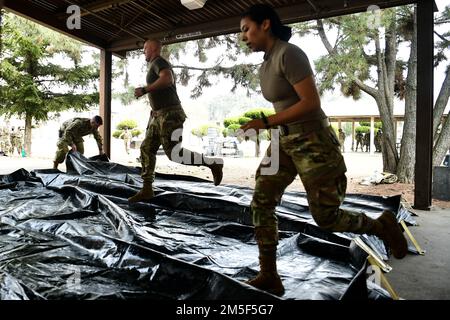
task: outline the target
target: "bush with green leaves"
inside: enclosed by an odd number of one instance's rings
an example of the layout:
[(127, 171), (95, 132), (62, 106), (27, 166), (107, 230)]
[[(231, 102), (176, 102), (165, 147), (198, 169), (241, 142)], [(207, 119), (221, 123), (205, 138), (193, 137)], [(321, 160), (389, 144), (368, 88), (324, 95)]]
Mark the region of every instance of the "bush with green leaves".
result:
[(238, 122), (241, 125), (243, 125), (247, 123), (253, 119), (245, 116), (243, 117), (239, 117)]
[[(370, 122), (368, 121), (361, 121), (359, 122), (360, 126), (365, 126), (370, 128)], [(374, 127), (379, 129), (382, 128), (382, 122), (378, 121), (379, 122), (374, 122)]]
[(360, 127), (356, 127), (355, 131), (357, 132), (355, 133), (363, 133), (363, 134), (371, 132), (370, 131), (370, 127), (366, 126), (358, 126)]
[(225, 128), (222, 132), (225, 138), (226, 137), (235, 137), (236, 135), (237, 129), (238, 131), (241, 126), (241, 125), (237, 123), (232, 123), (234, 124), (230, 124), (227, 128)]
[[(136, 137), (140, 135), (142, 132), (142, 130), (136, 128), (136, 129), (131, 130), (132, 137)], [(115, 138), (119, 138), (121, 134), (122, 134), (124, 130), (115, 130), (112, 135)]]
[(224, 127), (226, 128), (230, 126), (232, 124), (239, 124), (239, 117), (230, 117), (232, 118), (227, 118), (223, 120)]
[(115, 138), (119, 138), (123, 132), (127, 127), (130, 131), (131, 129), (132, 137), (136, 137), (138, 136), (143, 132), (139, 129), (137, 129), (137, 125), (138, 126), (136, 121), (131, 119), (127, 119), (120, 122), (116, 127), (117, 130), (113, 132), (112, 136)]
[(201, 138), (208, 135), (208, 129), (211, 128), (216, 128), (220, 133), (222, 130), (223, 129), (214, 124), (204, 124), (197, 128), (192, 129), (191, 132), (194, 135)]
[(132, 137), (136, 137), (139, 136), (142, 132), (142, 130), (136, 128), (131, 131), (132, 135)]
[(244, 117), (247, 117), (253, 119), (261, 119), (261, 112), (267, 117), (271, 115), (275, 114), (275, 112), (273, 109), (269, 108), (254, 108), (256, 109), (252, 109), (244, 113)]

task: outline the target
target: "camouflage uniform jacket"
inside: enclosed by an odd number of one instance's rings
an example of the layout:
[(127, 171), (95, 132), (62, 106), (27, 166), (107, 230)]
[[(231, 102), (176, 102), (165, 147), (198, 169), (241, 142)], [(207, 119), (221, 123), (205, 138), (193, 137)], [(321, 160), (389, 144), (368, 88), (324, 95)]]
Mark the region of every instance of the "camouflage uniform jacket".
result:
[(92, 133), (98, 145), (99, 151), (103, 146), (102, 139), (97, 129), (92, 129), (89, 118), (75, 118), (67, 120), (63, 123), (60, 129), (60, 140), (68, 145), (71, 145), (77, 142), (83, 141), (82, 137)]

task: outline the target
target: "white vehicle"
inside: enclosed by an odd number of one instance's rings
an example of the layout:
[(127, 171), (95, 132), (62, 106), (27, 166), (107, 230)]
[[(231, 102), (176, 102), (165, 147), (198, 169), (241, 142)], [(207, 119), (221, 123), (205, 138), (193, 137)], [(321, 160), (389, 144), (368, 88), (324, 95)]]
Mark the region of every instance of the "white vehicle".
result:
[(240, 144), (237, 138), (233, 137), (228, 137), (223, 140), (221, 147), (220, 153), (224, 156), (228, 156), (243, 157), (243, 152), (240, 147)]

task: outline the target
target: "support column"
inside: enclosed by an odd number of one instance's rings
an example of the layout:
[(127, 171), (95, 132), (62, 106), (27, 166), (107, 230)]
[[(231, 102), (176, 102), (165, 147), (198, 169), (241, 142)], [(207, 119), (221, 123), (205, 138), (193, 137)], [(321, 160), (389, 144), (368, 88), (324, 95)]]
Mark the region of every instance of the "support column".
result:
[(433, 102), (433, 64), (434, 36), (433, 32), (434, 26), (434, 1), (426, 0), (419, 0), (417, 3), (417, 43), (421, 44), (417, 47), (417, 93), (416, 148), (415, 183), (414, 208), (422, 210), (429, 210), (431, 203), (432, 177), (432, 156)]
[(111, 91), (112, 71), (112, 53), (108, 51), (102, 49), (100, 56), (100, 115), (103, 119), (103, 125), (99, 129), (101, 135), (103, 139), (104, 147), (104, 151), (110, 159), (111, 157), (111, 101), (112, 95)]
[(352, 121), (352, 145), (351, 150), (354, 151), (355, 151), (354, 147), (355, 137), (355, 121)]

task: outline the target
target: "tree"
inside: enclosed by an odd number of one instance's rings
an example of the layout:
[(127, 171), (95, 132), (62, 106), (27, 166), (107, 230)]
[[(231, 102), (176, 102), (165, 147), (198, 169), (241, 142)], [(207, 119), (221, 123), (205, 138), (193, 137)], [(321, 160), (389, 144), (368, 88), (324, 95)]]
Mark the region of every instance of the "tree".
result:
[[(233, 93), (239, 87), (246, 89), (248, 95), (259, 90), (259, 81), (257, 73), (260, 64), (242, 63), (237, 63), (238, 60), (252, 52), (239, 41), (239, 34), (232, 34), (167, 45), (163, 46), (161, 56), (171, 61), (179, 60), (188, 53), (194, 52), (194, 56), (198, 59), (199, 64), (192, 66), (181, 64), (173, 64), (172, 66), (176, 74), (177, 82), (185, 86), (194, 80), (196, 84), (191, 92), (191, 98), (199, 98), (203, 93), (204, 88), (210, 87), (214, 84), (213, 79), (225, 78), (233, 81), (234, 85), (231, 89)], [(119, 98), (124, 104), (129, 104), (134, 98), (134, 88), (131, 88), (127, 80), (127, 73), (128, 59), (142, 55), (142, 51), (134, 51), (127, 53), (127, 59), (115, 64), (117, 73), (125, 76), (124, 79), (124, 90), (114, 95), (115, 98)], [(222, 52), (215, 61), (211, 63), (206, 52), (217, 47), (223, 48)]]
[[(381, 36), (379, 27), (370, 23), (370, 14), (364, 13), (322, 20), (317, 20), (315, 28), (329, 54), (320, 58), (316, 63), (316, 69), (318, 73), (318, 81), (320, 92), (333, 89), (335, 84), (339, 85), (344, 95), (359, 99), (362, 91), (374, 98), (377, 104), (383, 124), (385, 134), (383, 136), (384, 149), (383, 156), (383, 167), (385, 171), (392, 172), (396, 171), (399, 158), (395, 145), (395, 138), (393, 120), (393, 112), (397, 62), (396, 58), (397, 50), (397, 26), (395, 18), (397, 8), (384, 10), (380, 21), (386, 31), (383, 50)], [(332, 45), (327, 35), (326, 29), (332, 29), (337, 31), (336, 42)], [(376, 68), (377, 76), (373, 77), (370, 72), (372, 68)], [(374, 53), (365, 51), (372, 48)]]
[[(87, 110), (92, 106), (97, 105), (99, 98), (95, 84), (99, 77), (98, 64), (82, 66), (81, 61), (84, 50), (80, 43), (29, 21), (11, 14), (3, 14), (2, 46), (0, 68), (0, 113), (7, 117), (16, 116), (25, 119), (25, 149), (27, 154), (31, 154), (31, 133), (33, 121), (46, 121), (53, 113), (57, 115), (61, 111), (72, 109), (79, 111)], [(62, 65), (55, 62), (56, 58), (68, 58), (71, 63)]]
[[(412, 182), (414, 178), (415, 166), (415, 150), (416, 112), (417, 51), (417, 19), (415, 10), (410, 9), (404, 16), (402, 20), (403, 32), (411, 47), (407, 68), (408, 75), (406, 80), (405, 97), (405, 121), (403, 135), (401, 145), (401, 156), (398, 171), (399, 180), (403, 182)], [(440, 89), (440, 91), (435, 103), (433, 113), (433, 165), (439, 165), (450, 146), (450, 122), (447, 117), (444, 122), (443, 117), (444, 112), (449, 100), (450, 94), (450, 65), (447, 58), (448, 51), (450, 44), (450, 32), (438, 33), (440, 32), (434, 31), (439, 40), (435, 44), (437, 53), (435, 56), (435, 67), (446, 62), (446, 75)], [(450, 6), (447, 6), (442, 13), (436, 16), (435, 21), (435, 26), (446, 26), (442, 28), (447, 31), (450, 21)]]

